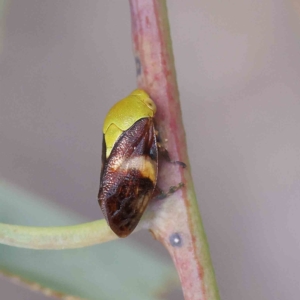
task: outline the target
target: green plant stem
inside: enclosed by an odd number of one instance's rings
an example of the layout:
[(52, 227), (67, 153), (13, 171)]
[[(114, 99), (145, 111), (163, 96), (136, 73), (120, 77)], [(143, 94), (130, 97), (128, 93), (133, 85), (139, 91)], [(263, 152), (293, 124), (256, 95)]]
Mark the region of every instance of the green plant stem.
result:
[(198, 208), (188, 161), (188, 156), (180, 106), (168, 20), (166, 2), (162, 0), (130, 0), (132, 24), (132, 32), (134, 53), (137, 66), (137, 76), (138, 86), (148, 92), (157, 105), (156, 121), (159, 132), (173, 160), (179, 160), (188, 164), (186, 169), (170, 164), (161, 164), (159, 171), (158, 185), (165, 189), (182, 181), (186, 186), (172, 196), (158, 202), (153, 203), (150, 207), (150, 213), (153, 213), (149, 227), (154, 236), (163, 243), (171, 255), (178, 272), (182, 285), (185, 300), (213, 300), (220, 299), (215, 278), (207, 241)]
[(77, 225), (72, 226), (50, 227), (38, 227), (20, 226), (0, 223), (0, 243), (17, 247), (35, 249), (54, 249), (56, 250), (77, 248), (89, 246), (113, 240), (118, 238), (109, 227), (104, 219), (101, 220)]

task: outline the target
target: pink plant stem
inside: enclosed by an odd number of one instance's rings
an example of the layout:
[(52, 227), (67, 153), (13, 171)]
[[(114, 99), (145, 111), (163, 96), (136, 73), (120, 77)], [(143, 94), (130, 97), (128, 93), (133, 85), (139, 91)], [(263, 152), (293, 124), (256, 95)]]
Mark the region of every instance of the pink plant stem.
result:
[(137, 76), (138, 86), (148, 92), (157, 105), (157, 112), (156, 117), (157, 127), (162, 138), (164, 145), (168, 150), (172, 159), (182, 161), (187, 164), (186, 170), (177, 165), (162, 163), (159, 172), (158, 185), (166, 191), (170, 186), (183, 182), (185, 186), (170, 197), (153, 203), (149, 209), (153, 216), (149, 224), (149, 228), (157, 240), (162, 242), (169, 252), (177, 269), (180, 278), (185, 300), (212, 300), (219, 299), (219, 296), (206, 238), (199, 212), (191, 176), (180, 106), (168, 20), (165, 0), (130, 0), (132, 23), (132, 32), (134, 53), (137, 67)]

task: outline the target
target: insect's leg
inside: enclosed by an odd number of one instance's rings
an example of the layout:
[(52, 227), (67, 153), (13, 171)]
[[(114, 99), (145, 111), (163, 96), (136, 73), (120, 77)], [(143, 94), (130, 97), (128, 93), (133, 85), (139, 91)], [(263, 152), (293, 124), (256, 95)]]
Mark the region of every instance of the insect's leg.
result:
[(186, 164), (184, 162), (178, 161), (172, 161), (171, 159), (168, 151), (163, 145), (161, 137), (159, 133), (159, 131), (155, 131), (156, 135), (157, 145), (158, 151), (166, 161), (173, 164), (177, 164), (184, 168), (186, 167)]
[(159, 142), (157, 142), (158, 152), (159, 150), (159, 152), (166, 161), (170, 163), (179, 165), (183, 168), (187, 167), (185, 166), (187, 165), (183, 162), (179, 161), (172, 161), (169, 154), (168, 150)]
[(166, 192), (162, 191), (159, 187), (156, 186), (155, 191), (154, 189), (153, 198), (151, 199), (159, 200), (163, 199), (169, 196), (174, 193), (178, 190), (184, 186), (184, 183), (180, 183), (176, 186), (172, 186), (170, 187), (168, 192)]

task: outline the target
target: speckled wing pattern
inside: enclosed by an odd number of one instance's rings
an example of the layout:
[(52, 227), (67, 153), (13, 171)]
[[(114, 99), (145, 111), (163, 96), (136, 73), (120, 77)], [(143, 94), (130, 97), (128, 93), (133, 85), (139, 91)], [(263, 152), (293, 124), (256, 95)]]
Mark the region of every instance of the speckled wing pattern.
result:
[(100, 183), (100, 188), (98, 196), (99, 204), (108, 223), (112, 230), (120, 237), (125, 237), (131, 233), (136, 227), (150, 200), (156, 186), (157, 176), (157, 165), (158, 161), (157, 146), (154, 124), (152, 118), (142, 118), (136, 122), (127, 130), (123, 132), (115, 144), (108, 158), (105, 157), (106, 149), (105, 140), (103, 139), (102, 165)]

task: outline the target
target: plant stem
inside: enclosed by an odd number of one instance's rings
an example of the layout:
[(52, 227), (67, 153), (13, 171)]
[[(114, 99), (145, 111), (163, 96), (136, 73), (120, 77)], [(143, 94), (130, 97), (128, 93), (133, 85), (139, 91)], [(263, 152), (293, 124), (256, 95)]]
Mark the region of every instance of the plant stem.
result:
[(72, 226), (50, 227), (38, 227), (20, 226), (0, 223), (0, 243), (17, 247), (35, 249), (45, 249), (49, 250), (52, 249), (56, 250), (77, 248), (89, 246), (113, 240), (118, 238), (109, 227), (104, 219), (101, 220)]
[(180, 106), (168, 20), (166, 2), (162, 0), (130, 0), (132, 24), (132, 31), (134, 54), (137, 67), (137, 76), (138, 86), (148, 92), (157, 105), (156, 121), (159, 132), (172, 159), (185, 162), (189, 166), (185, 169), (171, 164), (162, 163), (159, 172), (158, 184), (165, 189), (180, 182), (184, 183), (185, 187), (178, 191), (172, 196), (158, 202), (153, 203), (150, 208), (153, 212), (150, 230), (157, 239), (163, 243), (171, 255), (179, 274), (185, 299), (190, 300), (212, 300), (219, 299), (219, 295), (212, 265), (207, 241), (198, 208), (191, 176)]

